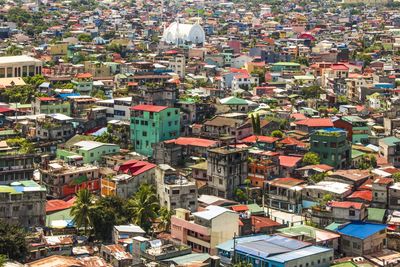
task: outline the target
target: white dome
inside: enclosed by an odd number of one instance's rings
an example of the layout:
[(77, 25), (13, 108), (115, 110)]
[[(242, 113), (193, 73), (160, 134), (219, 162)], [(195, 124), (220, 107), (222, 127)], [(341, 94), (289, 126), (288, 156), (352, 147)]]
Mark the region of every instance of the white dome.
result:
[(198, 24), (183, 24), (176, 22), (171, 23), (165, 30), (163, 34), (162, 40), (167, 43), (172, 44), (180, 44), (185, 42), (189, 42), (197, 44), (205, 43), (205, 33), (202, 27)]

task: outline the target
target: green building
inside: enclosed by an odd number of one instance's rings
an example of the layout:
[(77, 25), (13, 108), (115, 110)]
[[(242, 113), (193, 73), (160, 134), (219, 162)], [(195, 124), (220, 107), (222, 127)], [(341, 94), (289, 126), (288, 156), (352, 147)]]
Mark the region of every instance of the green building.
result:
[(178, 108), (170, 108), (166, 106), (144, 105), (138, 105), (131, 108), (131, 141), (134, 146), (136, 152), (150, 157), (153, 153), (153, 145), (162, 141), (173, 139), (179, 137), (180, 129), (180, 113)]
[(364, 144), (368, 144), (369, 142), (369, 128), (367, 124), (367, 120), (363, 119), (358, 116), (343, 116), (341, 119), (334, 121), (334, 126), (345, 130), (348, 132), (348, 140), (355, 144), (359, 143)]
[(93, 87), (93, 78), (91, 74), (89, 73), (80, 73), (76, 75), (75, 75), (74, 79), (71, 81), (74, 86), (74, 90), (77, 92), (82, 94), (83, 95), (90, 95), (92, 91)]
[(292, 62), (276, 62), (278, 63), (273, 63), (271, 66), (271, 71), (274, 72), (280, 72), (284, 71), (291, 72), (295, 72), (300, 71), (301, 64)]
[(310, 143), (311, 147), (309, 151), (317, 153), (320, 157), (321, 163), (329, 165), (336, 169), (349, 167), (351, 163), (351, 147), (350, 143), (347, 139), (347, 132), (341, 129), (337, 128), (327, 128), (319, 130), (313, 132), (310, 137)]
[(69, 147), (65, 149), (59, 148), (56, 153), (57, 157), (67, 162), (82, 160), (84, 164), (85, 163), (93, 163), (102, 161), (102, 156), (114, 154), (119, 152), (120, 148), (118, 145), (114, 144), (103, 143), (94, 141), (86, 140), (88, 141), (80, 141)]
[(51, 97), (36, 97), (33, 103), (32, 102), (33, 112), (35, 114), (53, 114), (57, 113), (67, 115), (65, 116), (70, 116), (71, 114), (71, 103), (68, 101), (63, 101), (62, 99)]

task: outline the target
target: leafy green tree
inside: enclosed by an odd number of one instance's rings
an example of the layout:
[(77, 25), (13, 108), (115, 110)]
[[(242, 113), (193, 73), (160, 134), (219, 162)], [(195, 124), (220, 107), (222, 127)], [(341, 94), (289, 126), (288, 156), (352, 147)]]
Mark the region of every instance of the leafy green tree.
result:
[(302, 90), (302, 94), (303, 94), (305, 98), (318, 98), (323, 91), (320, 86), (314, 85), (313, 86), (303, 87)]
[(7, 263), (7, 259), (6, 255), (0, 255), (0, 267), (6, 266), (5, 265), (6, 261)]
[[(7, 224), (7, 223), (0, 221), (0, 255), (7, 255), (8, 259), (19, 261), (23, 261), (27, 255), (28, 252), (26, 240), (26, 233), (23, 228), (16, 225)], [(1, 258), (4, 259), (4, 257)]]
[(343, 95), (339, 95), (337, 98), (337, 102), (341, 104), (346, 104), (348, 103), (348, 99), (347, 97)]
[(255, 69), (251, 74), (257, 75), (259, 78), (259, 82), (260, 84), (265, 83), (265, 78), (266, 70), (264, 69)]
[(39, 75), (24, 77), (23, 79), (25, 82), (26, 83), (31, 85), (35, 87), (36, 88), (44, 82), (46, 81), (45, 77), (42, 75), (37, 74)]
[(370, 155), (363, 155), (360, 163), (359, 168), (364, 170), (367, 169), (374, 168), (378, 165), (377, 164), (376, 156), (368, 154)]
[(392, 177), (396, 183), (400, 182), (400, 172), (396, 172), (398, 173), (394, 173), (392, 176)]
[(283, 132), (279, 130), (274, 130), (271, 134), (272, 137), (281, 138), (283, 137)]
[(11, 138), (6, 140), (6, 143), (10, 146), (19, 148), (19, 152), (22, 153), (26, 154), (30, 154), (35, 152), (35, 148), (33, 144), (31, 142), (24, 138), (18, 137), (14, 138)]
[(159, 212), (160, 215), (158, 219), (159, 219), (160, 223), (159, 224), (159, 229), (163, 231), (168, 231), (170, 230), (170, 226), (171, 218), (174, 212), (165, 207), (162, 207)]
[(82, 227), (83, 225), (84, 229), (84, 234), (86, 237), (88, 227), (92, 227), (93, 225), (93, 213), (92, 213), (94, 206), (94, 197), (91, 192), (87, 189), (82, 189), (76, 194), (77, 198), (74, 203), (74, 204), (71, 209), (70, 213), (73, 217), (75, 219), (73, 219), (78, 229)]
[(125, 213), (124, 206), (124, 200), (118, 197), (114, 196), (108, 196), (99, 199), (96, 203), (91, 212), (91, 214), (93, 225), (93, 229), (96, 239), (101, 240), (107, 242), (111, 241), (113, 226), (128, 223), (127, 217)]
[(309, 178), (309, 180), (315, 184), (324, 180), (326, 176), (326, 173), (318, 173), (311, 175)]
[(139, 226), (143, 229), (148, 233), (152, 227), (153, 222), (157, 217), (157, 212), (159, 209), (159, 202), (156, 195), (154, 188), (151, 186), (146, 184), (142, 184), (136, 194), (132, 198), (128, 200), (127, 205), (127, 209), (132, 219), (133, 223)]
[(248, 196), (242, 189), (238, 188), (237, 188), (234, 193), (234, 199), (239, 202), (242, 203), (247, 201), (248, 200)]
[(82, 33), (83, 34), (79, 34), (77, 37), (80, 42), (91, 42), (92, 40), (92, 39), (91, 35)]
[(302, 56), (299, 57), (294, 61), (302, 65), (309, 66), (309, 61), (307, 57), (300, 57)]
[(98, 135), (95, 139), (95, 141), (105, 143), (111, 143), (116, 144), (120, 143), (120, 141), (118, 137), (108, 132), (103, 132), (99, 137)]
[(319, 155), (313, 152), (307, 152), (303, 157), (302, 161), (304, 165), (315, 165), (320, 163), (320, 159)]
[(253, 134), (256, 135), (260, 135), (261, 131), (260, 123), (260, 119), (259, 114), (256, 114), (256, 116), (253, 115), (255, 114), (251, 114), (252, 125), (253, 129)]
[(24, 104), (31, 103), (35, 96), (43, 96), (45, 95), (37, 91), (35, 87), (29, 84), (26, 85), (16, 86), (13, 86), (5, 89), (3, 95), (7, 100), (7, 101), (12, 103), (16, 103), (16, 102)]
[(6, 55), (8, 56), (12, 56), (21, 55), (22, 53), (22, 49), (17, 46), (14, 44), (10, 45), (6, 50)]

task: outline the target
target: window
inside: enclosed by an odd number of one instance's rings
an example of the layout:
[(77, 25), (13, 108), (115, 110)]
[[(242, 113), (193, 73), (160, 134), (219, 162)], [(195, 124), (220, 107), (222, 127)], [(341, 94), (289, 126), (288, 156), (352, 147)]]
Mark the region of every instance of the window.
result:
[(179, 194), (180, 191), (178, 190), (172, 190), (172, 194)]
[(146, 137), (147, 136), (147, 132), (145, 131), (143, 131), (142, 134), (142, 136)]
[(191, 189), (190, 192), (190, 193), (194, 194), (195, 193), (195, 189)]
[(355, 210), (349, 210), (349, 216), (355, 216)]
[(219, 184), (222, 185), (223, 184), (223, 180), (221, 179), (219, 179)]

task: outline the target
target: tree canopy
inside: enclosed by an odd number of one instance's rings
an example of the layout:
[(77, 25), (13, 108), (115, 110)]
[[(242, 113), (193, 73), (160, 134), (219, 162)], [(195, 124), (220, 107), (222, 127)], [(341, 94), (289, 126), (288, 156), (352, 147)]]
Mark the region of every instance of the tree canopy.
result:
[(28, 252), (26, 240), (26, 234), (22, 227), (15, 225), (8, 224), (0, 221), (0, 255), (7, 255), (9, 259), (19, 261), (23, 261)]
[(320, 163), (320, 159), (319, 155), (313, 152), (307, 152), (303, 157), (302, 161), (304, 165), (315, 165)]

